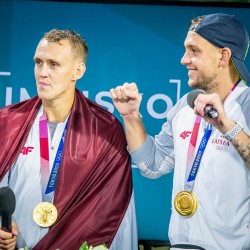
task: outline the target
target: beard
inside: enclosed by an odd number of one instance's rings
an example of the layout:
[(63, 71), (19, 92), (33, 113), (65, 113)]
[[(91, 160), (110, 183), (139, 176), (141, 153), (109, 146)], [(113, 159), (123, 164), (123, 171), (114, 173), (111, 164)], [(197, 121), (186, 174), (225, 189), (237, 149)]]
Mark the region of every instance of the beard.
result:
[(203, 74), (195, 81), (195, 82), (190, 85), (190, 87), (199, 89), (204, 90), (207, 94), (212, 93), (214, 93), (217, 88), (218, 84), (215, 79), (216, 79), (216, 75), (215, 74), (211, 76), (207, 76)]

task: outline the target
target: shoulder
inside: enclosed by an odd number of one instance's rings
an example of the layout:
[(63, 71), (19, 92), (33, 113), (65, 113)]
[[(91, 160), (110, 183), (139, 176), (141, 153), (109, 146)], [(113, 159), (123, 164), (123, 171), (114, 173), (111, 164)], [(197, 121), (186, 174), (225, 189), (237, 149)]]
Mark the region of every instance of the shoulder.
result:
[(25, 111), (31, 110), (37, 102), (39, 100), (37, 96), (30, 99), (20, 102), (14, 104), (8, 105), (0, 109), (0, 117), (3, 116), (15, 115), (16, 114), (23, 113)]
[(169, 112), (167, 117), (169, 121), (170, 120), (174, 120), (173, 119), (182, 109), (187, 107), (188, 106), (187, 101), (187, 94), (185, 94), (174, 106)]
[(109, 142), (109, 144), (116, 144), (125, 145), (126, 141), (123, 127), (120, 121), (110, 112), (98, 104), (84, 96), (78, 89), (76, 95), (75, 101), (72, 110), (72, 114), (71, 119), (74, 124), (79, 127), (79, 129), (83, 128), (83, 133), (85, 133), (94, 134), (96, 137)]
[(102, 123), (102, 126), (107, 126), (111, 129), (112, 128), (118, 127), (121, 129), (122, 127), (121, 122), (109, 111), (105, 109), (101, 106), (93, 101), (89, 99), (87, 99), (88, 104), (91, 110), (93, 115), (98, 122)]
[(84, 105), (83, 110), (85, 116), (87, 116), (89, 115), (94, 119), (100, 124), (102, 124), (102, 126), (121, 126), (121, 124), (119, 120), (109, 111), (105, 109), (100, 105), (86, 97), (78, 90), (77, 89), (77, 93), (81, 100), (81, 103)]
[(237, 99), (237, 102), (241, 104), (249, 103), (250, 99), (250, 87), (247, 87)]
[(236, 101), (239, 105), (240, 106), (242, 111), (244, 114), (248, 114), (250, 107), (250, 89), (249, 87), (247, 88), (237, 97)]
[(249, 114), (250, 106), (250, 89), (249, 87), (247, 88), (237, 97), (236, 101), (238, 104), (240, 108), (242, 113), (244, 116), (247, 123), (250, 127), (250, 118)]
[(129, 155), (126, 146), (127, 144), (124, 130), (122, 124), (112, 113), (105, 109), (101, 106), (93, 101), (85, 97), (87, 106), (89, 111), (84, 114), (85, 122), (89, 122), (89, 129), (103, 142), (102, 145), (103, 152), (105, 152), (105, 148), (111, 150), (118, 151), (123, 154), (127, 157)]

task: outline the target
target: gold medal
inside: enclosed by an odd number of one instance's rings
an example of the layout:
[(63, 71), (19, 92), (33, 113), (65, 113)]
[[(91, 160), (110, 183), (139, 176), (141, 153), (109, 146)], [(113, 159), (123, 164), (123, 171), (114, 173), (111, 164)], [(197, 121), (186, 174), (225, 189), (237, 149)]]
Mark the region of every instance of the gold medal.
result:
[(174, 203), (175, 208), (178, 213), (183, 216), (192, 216), (195, 212), (197, 208), (197, 199), (193, 193), (188, 191), (182, 191), (178, 193), (175, 198)]
[(51, 203), (47, 202), (41, 202), (43, 203), (40, 203), (34, 208), (33, 213), (33, 218), (34, 220), (39, 226), (44, 227), (48, 227), (54, 224), (57, 218), (58, 214), (56, 207)]

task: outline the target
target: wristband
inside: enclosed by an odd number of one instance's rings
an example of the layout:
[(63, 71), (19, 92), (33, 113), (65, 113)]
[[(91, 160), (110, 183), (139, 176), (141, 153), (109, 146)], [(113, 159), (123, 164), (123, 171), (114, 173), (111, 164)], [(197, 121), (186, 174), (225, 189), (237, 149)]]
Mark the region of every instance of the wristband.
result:
[(229, 141), (231, 141), (243, 128), (243, 127), (238, 121), (235, 126), (234, 125), (233, 129), (228, 132), (224, 135), (225, 136), (223, 137)]

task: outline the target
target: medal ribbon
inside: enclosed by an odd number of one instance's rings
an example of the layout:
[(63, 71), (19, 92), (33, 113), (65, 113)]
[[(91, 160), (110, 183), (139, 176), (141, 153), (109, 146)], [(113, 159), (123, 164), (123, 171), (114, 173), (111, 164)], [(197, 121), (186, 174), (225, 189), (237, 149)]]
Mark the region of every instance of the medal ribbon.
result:
[[(189, 175), (187, 180), (185, 184), (185, 189), (191, 192), (193, 188), (195, 179), (200, 165), (203, 154), (207, 145), (207, 143), (211, 135), (212, 131), (212, 125), (210, 124), (208, 124), (204, 135), (201, 141), (197, 152), (193, 162), (191, 170), (189, 171)], [(196, 134), (196, 141), (197, 139), (198, 130)], [(199, 124), (200, 126), (200, 123)], [(191, 146), (191, 143), (190, 144)]]
[(63, 149), (64, 145), (64, 141), (66, 134), (68, 122), (66, 123), (60, 142), (56, 155), (52, 168), (51, 172), (50, 174), (49, 153), (48, 131), (48, 125), (46, 114), (44, 111), (43, 114), (40, 118), (39, 121), (39, 126), (40, 148), (40, 163), (41, 167), (40, 169), (41, 173), (42, 195), (42, 200), (45, 201), (51, 202), (52, 200), (52, 196), (56, 186), (56, 183), (60, 165), (61, 162)]
[[(204, 135), (201, 141), (197, 152), (195, 158), (194, 157), (195, 150), (198, 134), (199, 129), (201, 121), (201, 117), (200, 116), (196, 116), (195, 124), (194, 125), (193, 130), (190, 141), (187, 156), (185, 184), (185, 190), (192, 192), (195, 180), (201, 161), (204, 152), (208, 141), (212, 132), (212, 125), (208, 124)], [(239, 79), (230, 91), (225, 98), (226, 99), (234, 90), (238, 85), (241, 80)]]

